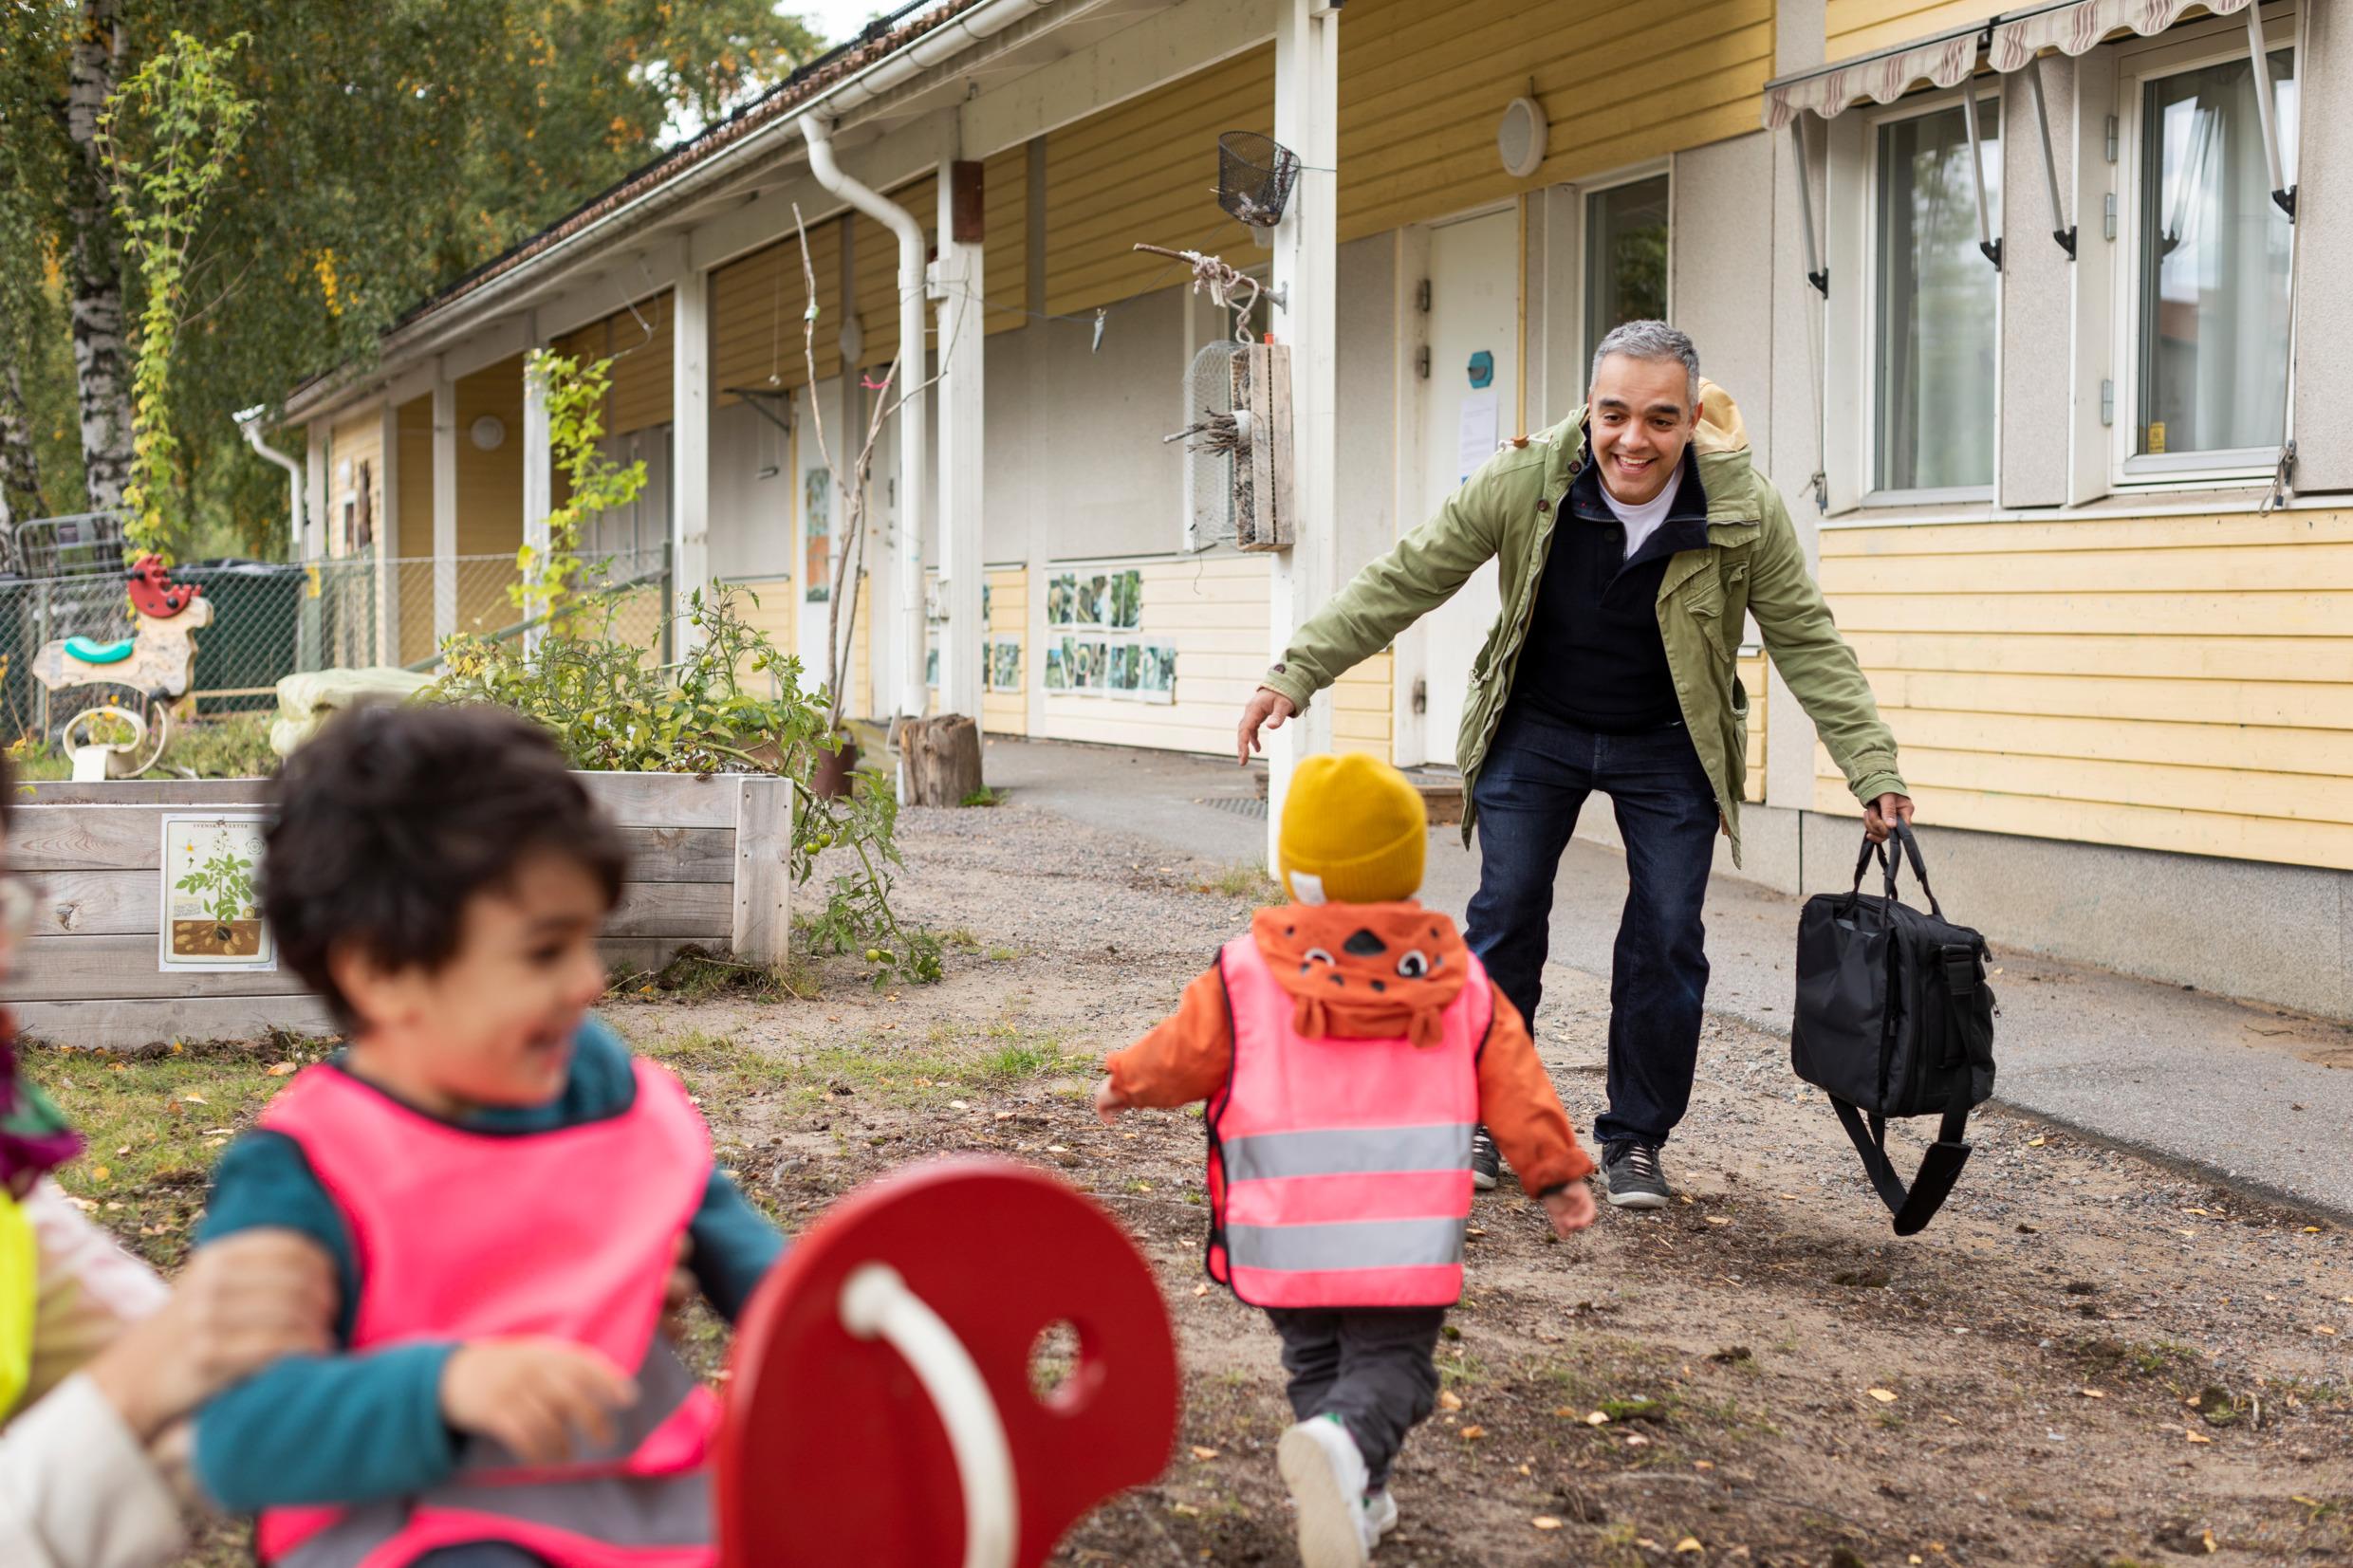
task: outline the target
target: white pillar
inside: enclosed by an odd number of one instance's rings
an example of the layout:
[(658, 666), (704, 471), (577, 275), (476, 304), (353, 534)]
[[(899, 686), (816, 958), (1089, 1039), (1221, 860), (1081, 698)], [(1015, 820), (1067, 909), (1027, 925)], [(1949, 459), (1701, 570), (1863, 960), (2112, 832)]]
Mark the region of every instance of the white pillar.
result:
[(433, 601), (435, 647), (437, 651), (457, 629), (457, 585), (458, 507), (457, 486), (458, 435), (455, 388), (443, 361), (436, 360), (433, 388)]
[(302, 539), (295, 543), (299, 560), (314, 563), (325, 559), (328, 521), (333, 512), (329, 468), (330, 430), (324, 416), (311, 420), (306, 430), (306, 479), (307, 519)]
[[(983, 389), (985, 318), (983, 307), (983, 239), (978, 221), (980, 163), (950, 161), (939, 167), (936, 261), (939, 435), (939, 575), (944, 621), (940, 633), (940, 711), (981, 718), (986, 675), (982, 664), (988, 629), (982, 622), (983, 558)], [(958, 186), (965, 190), (965, 225), (958, 226)]]
[(397, 665), (400, 640), (398, 623), (400, 598), (398, 577), (399, 540), (400, 448), (398, 404), (388, 396), (380, 412), (380, 505), (375, 526), (376, 621), (376, 662), (380, 666)]
[[(695, 263), (691, 249), (681, 241), (681, 262), (674, 287), (672, 541), (672, 599), (682, 613), (690, 595), (709, 588), (709, 489), (711, 433), (709, 278)], [(700, 632), (681, 620), (675, 630), (680, 654), (702, 641)]]
[[(550, 543), (549, 517), (552, 507), (552, 467), (551, 434), (547, 384), (534, 360), (527, 356), (524, 378), (522, 526), (525, 544), (531, 550), (533, 564), (526, 579), (534, 584), (544, 574), (545, 561)], [(525, 633), (526, 655), (535, 655), (545, 638), (545, 627), (533, 627)], [(529, 354), (536, 354), (546, 347), (537, 335), (535, 315), (526, 329)], [(546, 607), (533, 603), (527, 613), (527, 619), (546, 614)]]
[[(1280, 660), (1297, 625), (1326, 602), (1336, 588), (1336, 432), (1337, 105), (1339, 9), (1333, 0), (1281, 0), (1276, 26), (1274, 138), (1298, 156), (1303, 169), (1282, 222), (1273, 230), (1272, 285), (1289, 303), (1271, 311), (1279, 338), (1291, 347), (1295, 519), (1293, 548), (1274, 557), (1270, 600), (1271, 657)], [(1328, 692), (1269, 738), (1268, 865), (1276, 867), (1283, 803), (1290, 776), (1301, 759), (1332, 748), (1332, 698)]]

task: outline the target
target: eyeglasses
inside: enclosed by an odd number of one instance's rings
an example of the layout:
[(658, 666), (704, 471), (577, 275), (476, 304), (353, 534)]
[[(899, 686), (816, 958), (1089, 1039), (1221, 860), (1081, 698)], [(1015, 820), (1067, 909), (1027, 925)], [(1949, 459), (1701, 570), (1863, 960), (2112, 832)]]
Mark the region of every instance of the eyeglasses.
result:
[(44, 892), (42, 885), (37, 879), (19, 874), (0, 873), (0, 938), (12, 945), (27, 938), (34, 928)]

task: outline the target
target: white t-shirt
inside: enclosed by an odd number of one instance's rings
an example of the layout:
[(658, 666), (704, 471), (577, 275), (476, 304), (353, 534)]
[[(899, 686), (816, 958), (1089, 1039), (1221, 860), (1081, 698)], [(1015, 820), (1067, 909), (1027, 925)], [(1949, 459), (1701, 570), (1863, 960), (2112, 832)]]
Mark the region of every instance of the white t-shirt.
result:
[(1668, 482), (1651, 501), (1638, 505), (1623, 503), (1611, 494), (1605, 483), (1597, 484), (1606, 505), (1622, 525), (1625, 532), (1625, 560), (1632, 560), (1665, 519), (1677, 495), (1682, 470), (1679, 463), (1673, 471)]

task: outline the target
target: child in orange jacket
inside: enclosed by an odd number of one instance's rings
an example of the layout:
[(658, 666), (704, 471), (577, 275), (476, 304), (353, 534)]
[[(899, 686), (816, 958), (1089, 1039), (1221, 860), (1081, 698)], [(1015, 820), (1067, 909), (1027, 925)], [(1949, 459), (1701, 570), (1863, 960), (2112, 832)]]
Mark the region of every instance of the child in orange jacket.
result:
[(1211, 1276), (1267, 1312), (1280, 1334), (1296, 1423), (1280, 1440), (1277, 1463), (1295, 1502), (1300, 1550), (1306, 1568), (1362, 1568), (1398, 1516), (1386, 1477), (1406, 1431), (1432, 1413), (1439, 1381), (1433, 1356), (1447, 1307), (1459, 1299), (1475, 1130), (1484, 1123), (1563, 1237), (1592, 1223), (1595, 1202), (1581, 1182), (1591, 1171), (1520, 1016), (1464, 945), (1451, 919), (1418, 905), (1427, 827), (1421, 798), (1397, 770), (1362, 755), (1312, 757), (1299, 766), (1285, 804), (1279, 870), (1295, 902), (1264, 911), (1186, 990), (1176, 1014), (1109, 1060), (1095, 1103), (1106, 1124), (1125, 1109), (1208, 1102)]

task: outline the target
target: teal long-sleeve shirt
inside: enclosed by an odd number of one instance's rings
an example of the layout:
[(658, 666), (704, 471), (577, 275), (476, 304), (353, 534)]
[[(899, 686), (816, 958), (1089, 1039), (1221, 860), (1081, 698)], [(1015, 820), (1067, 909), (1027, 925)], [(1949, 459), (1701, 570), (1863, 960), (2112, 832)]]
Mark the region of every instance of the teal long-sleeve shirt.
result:
[[(243, 1513), (269, 1507), (355, 1503), (425, 1490), (454, 1471), (460, 1441), (441, 1418), (438, 1384), (455, 1341), (412, 1341), (373, 1351), (285, 1358), (213, 1399), (198, 1412), (193, 1466), (199, 1484), (223, 1509)], [(341, 1211), (291, 1137), (260, 1129), (241, 1136), (222, 1156), (198, 1242), (267, 1226), (292, 1228), (315, 1240), (333, 1258), (342, 1293), (337, 1339), (348, 1348), (363, 1281), (356, 1246)], [(692, 1267), (706, 1298), (732, 1322), (783, 1251), (783, 1238), (725, 1175), (714, 1170), (690, 1227)], [(471, 1131), (528, 1134), (592, 1122), (623, 1113), (634, 1101), (636, 1086), (628, 1050), (606, 1027), (591, 1019), (578, 1035), (566, 1087), (545, 1106), (480, 1112), (462, 1122)]]

